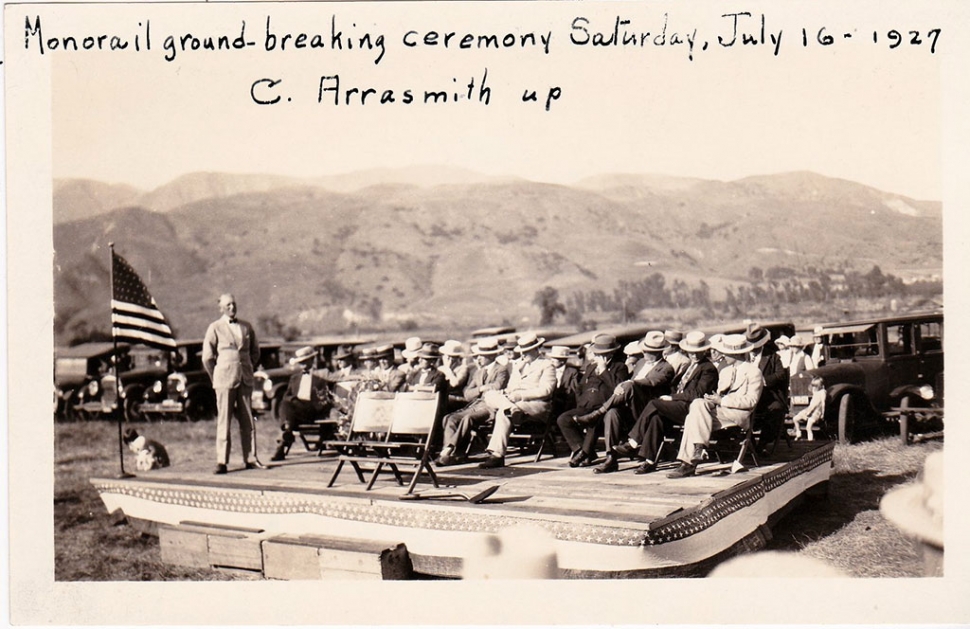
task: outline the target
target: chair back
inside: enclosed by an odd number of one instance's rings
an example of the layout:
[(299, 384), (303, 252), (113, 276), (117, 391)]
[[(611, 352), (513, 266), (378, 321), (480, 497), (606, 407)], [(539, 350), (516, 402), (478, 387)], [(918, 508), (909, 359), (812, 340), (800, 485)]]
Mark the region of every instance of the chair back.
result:
[(350, 431), (351, 435), (365, 433), (387, 433), (391, 428), (395, 405), (395, 394), (386, 392), (363, 391), (358, 394), (354, 409), (353, 417)]
[(431, 392), (400, 392), (395, 395), (391, 417), (391, 425), (390, 430), (392, 437), (397, 436), (425, 436), (430, 434), (434, 428), (439, 404), (439, 394)]

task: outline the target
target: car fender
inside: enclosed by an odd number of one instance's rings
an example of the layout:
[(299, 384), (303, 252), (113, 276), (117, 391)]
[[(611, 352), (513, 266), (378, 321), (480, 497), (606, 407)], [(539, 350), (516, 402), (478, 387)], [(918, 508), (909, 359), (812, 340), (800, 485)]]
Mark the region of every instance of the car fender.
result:
[(858, 400), (864, 401), (864, 410), (872, 407), (864, 388), (857, 385), (844, 383), (838, 383), (827, 388), (827, 398), (826, 415), (830, 417), (837, 417), (839, 408), (839, 402), (844, 395), (852, 395)]
[(288, 382), (281, 382), (274, 385), (271, 391), (270, 399), (273, 400), (279, 396), (283, 395), (288, 385)]

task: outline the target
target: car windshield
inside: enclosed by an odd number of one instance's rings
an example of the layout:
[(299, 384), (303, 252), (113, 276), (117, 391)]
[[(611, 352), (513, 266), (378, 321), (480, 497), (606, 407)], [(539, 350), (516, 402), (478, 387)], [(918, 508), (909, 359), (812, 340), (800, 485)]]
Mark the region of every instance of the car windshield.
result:
[(281, 367), (280, 356), (280, 348), (262, 348), (260, 352), (260, 357), (259, 366), (263, 369), (273, 369)]
[(133, 348), (129, 353), (131, 369), (141, 369), (155, 367), (165, 367), (165, 351), (151, 348)]
[(877, 356), (879, 352), (877, 337), (877, 328), (873, 326), (863, 330), (848, 331), (828, 335), (829, 355), (830, 359), (845, 360), (866, 356)]

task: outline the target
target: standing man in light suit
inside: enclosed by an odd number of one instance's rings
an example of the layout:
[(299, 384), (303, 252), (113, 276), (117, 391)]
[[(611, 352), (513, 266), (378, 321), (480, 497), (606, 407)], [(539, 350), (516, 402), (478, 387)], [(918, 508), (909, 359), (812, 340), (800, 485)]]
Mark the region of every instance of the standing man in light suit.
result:
[(237, 307), (234, 295), (226, 293), (220, 296), (218, 304), (222, 316), (208, 327), (204, 340), (202, 352), (203, 365), (211, 379), (217, 400), (217, 435), (216, 440), (217, 462), (215, 474), (226, 474), (231, 448), (230, 427), (231, 419), (234, 415), (239, 423), (243, 459), (246, 469), (263, 468), (255, 457), (254, 427), (251, 406), (254, 365), (258, 363), (260, 354), (255, 332), (251, 324), (236, 318)]

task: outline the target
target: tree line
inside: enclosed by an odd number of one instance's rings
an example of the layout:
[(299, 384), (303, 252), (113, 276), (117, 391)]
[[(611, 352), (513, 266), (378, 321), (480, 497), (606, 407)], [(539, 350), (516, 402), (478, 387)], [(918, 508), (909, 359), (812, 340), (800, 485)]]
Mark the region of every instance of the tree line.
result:
[(578, 322), (591, 313), (622, 313), (624, 319), (634, 319), (638, 312), (651, 308), (698, 308), (706, 311), (733, 316), (749, 311), (755, 306), (769, 304), (795, 304), (807, 302), (821, 303), (844, 298), (879, 298), (913, 296), (933, 296), (942, 294), (942, 282), (938, 280), (924, 280), (908, 283), (874, 265), (868, 272), (862, 272), (851, 269), (820, 269), (810, 267), (800, 272), (788, 267), (750, 268), (747, 283), (738, 283), (725, 289), (723, 299), (714, 299), (709, 285), (703, 279), (693, 285), (677, 278), (670, 283), (662, 273), (655, 272), (639, 280), (618, 282), (612, 291), (597, 289), (572, 292), (562, 303), (556, 290), (548, 286), (537, 292), (533, 302), (540, 310), (542, 324), (549, 324), (561, 313), (570, 322)]

